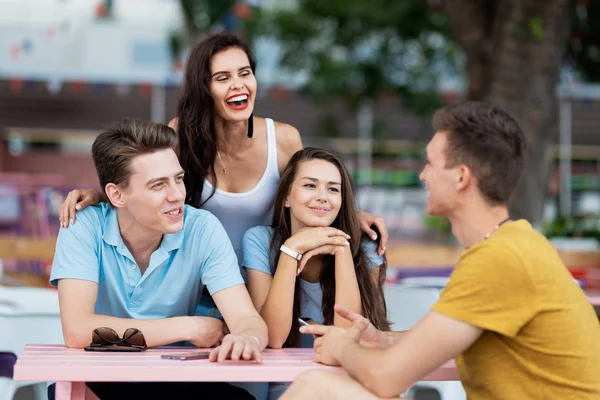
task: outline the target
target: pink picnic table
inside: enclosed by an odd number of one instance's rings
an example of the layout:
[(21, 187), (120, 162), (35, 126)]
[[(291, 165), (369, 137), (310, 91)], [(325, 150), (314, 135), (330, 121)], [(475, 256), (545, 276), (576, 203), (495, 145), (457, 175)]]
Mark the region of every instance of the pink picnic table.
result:
[[(188, 382), (192, 381), (217, 382), (286, 382), (293, 381), (303, 372), (314, 369), (345, 374), (342, 368), (327, 366), (312, 362), (314, 354), (313, 349), (290, 348), (277, 350), (268, 349), (263, 352), (263, 364), (228, 361), (220, 364), (210, 363), (206, 360), (196, 360), (182, 361), (161, 359), (160, 355), (198, 350), (189, 348), (157, 348), (138, 353), (112, 353), (88, 352), (78, 349), (69, 349), (62, 345), (44, 345), (30, 344), (25, 347), (14, 368), (14, 381), (39, 381), (56, 382), (56, 400), (84, 399), (86, 395), (85, 382), (108, 382), (112, 381), (153, 382)], [(435, 381), (460, 380), (454, 362), (450, 361), (429, 374), (424, 380)]]
[(590, 303), (595, 307), (600, 307), (600, 291), (586, 291), (586, 295)]

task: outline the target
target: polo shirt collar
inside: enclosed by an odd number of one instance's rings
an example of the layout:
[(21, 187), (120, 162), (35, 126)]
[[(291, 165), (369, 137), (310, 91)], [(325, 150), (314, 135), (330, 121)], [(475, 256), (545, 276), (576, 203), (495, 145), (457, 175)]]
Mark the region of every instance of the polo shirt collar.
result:
[(103, 240), (108, 244), (117, 247), (123, 243), (119, 228), (116, 210), (111, 207), (108, 211), (106, 219), (105, 230), (104, 228)]
[[(108, 212), (103, 239), (108, 244), (117, 247), (119, 251), (126, 249), (119, 228), (117, 213), (112, 207)], [(157, 250), (162, 250), (168, 253), (178, 249), (182, 246), (184, 237), (184, 228), (178, 232), (170, 234), (164, 234), (160, 245)]]

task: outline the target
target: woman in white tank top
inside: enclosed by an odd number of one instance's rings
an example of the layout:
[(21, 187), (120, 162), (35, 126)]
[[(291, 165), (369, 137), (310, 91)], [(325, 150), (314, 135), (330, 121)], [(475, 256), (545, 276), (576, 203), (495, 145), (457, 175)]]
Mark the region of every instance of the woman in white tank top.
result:
[[(241, 243), (244, 232), (252, 226), (270, 224), (275, 193), (279, 180), (279, 175), (292, 155), (303, 146), (297, 129), (292, 126), (253, 116), (253, 112), (257, 89), (257, 83), (254, 75), (256, 63), (247, 45), (234, 34), (223, 32), (206, 37), (193, 48), (187, 62), (184, 83), (184, 91), (179, 103), (178, 116), (168, 124), (178, 132), (180, 141), (180, 161), (184, 170), (187, 193), (186, 203), (212, 212), (223, 224), (234, 247), (240, 264), (242, 257)], [(71, 191), (59, 211), (61, 226), (66, 227), (75, 221), (75, 213), (88, 205), (96, 204), (104, 198), (103, 193), (93, 190), (75, 190)], [(370, 227), (375, 224), (381, 233), (379, 253), (383, 254), (387, 240), (387, 232), (381, 218), (362, 212), (359, 217), (363, 231), (371, 237), (376, 234)]]

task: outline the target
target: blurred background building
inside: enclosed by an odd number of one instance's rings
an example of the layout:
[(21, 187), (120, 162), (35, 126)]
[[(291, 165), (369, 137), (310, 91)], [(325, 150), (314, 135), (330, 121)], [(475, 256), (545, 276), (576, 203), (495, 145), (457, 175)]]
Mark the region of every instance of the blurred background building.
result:
[[(350, 1), (345, 8), (332, 1), (327, 7), (316, 1), (150, 0), (0, 0), (0, 227), (7, 234), (54, 237), (58, 226), (56, 215), (58, 205), (68, 190), (98, 186), (90, 154), (91, 143), (104, 126), (127, 116), (166, 122), (175, 116), (187, 51), (205, 33), (222, 29), (235, 30), (253, 45), (258, 61), (259, 95), (255, 112), (297, 126), (305, 144), (328, 147), (341, 153), (353, 174), (361, 208), (383, 216), (395, 241), (453, 243), (446, 222), (425, 216), (425, 194), (417, 177), (423, 165), (423, 146), (432, 134), (428, 121), (434, 108), (467, 98), (484, 98), (503, 105), (525, 121), (527, 108), (533, 113), (543, 110), (547, 123), (542, 136), (546, 142), (532, 143), (549, 161), (540, 169), (529, 169), (528, 176), (542, 176), (542, 182), (528, 181), (525, 186), (534, 188), (536, 206), (517, 207), (516, 213), (532, 220), (539, 228), (555, 236), (585, 236), (598, 243), (600, 203), (600, 91), (592, 83), (596, 78), (586, 73), (598, 50), (594, 41), (597, 28), (597, 5), (579, 0), (568, 11), (574, 18), (567, 25), (561, 60), (549, 104), (519, 103), (495, 94), (492, 83), (486, 93), (475, 93), (470, 68), (473, 50), (457, 33), (457, 16), (440, 1), (410, 0), (401, 4), (380, 0), (382, 7), (361, 8), (359, 1)], [(547, 28), (553, 21), (539, 21), (534, 15), (525, 22), (534, 47), (543, 47), (540, 22)], [(347, 13), (354, 7), (359, 19)], [(532, 198), (527, 189), (520, 198)], [(538, 71), (521, 71), (541, 77)]]
[[(300, 131), (304, 144), (326, 147), (340, 153), (353, 176), (360, 208), (384, 217), (391, 236), (388, 248), (388, 284), (407, 282), (413, 278), (435, 279), (441, 290), (460, 252), (446, 220), (426, 216), (426, 194), (417, 177), (424, 165), (424, 146), (433, 133), (429, 123), (432, 113), (441, 106), (464, 100), (487, 100), (508, 109), (523, 125), (530, 147), (526, 173), (511, 210), (512, 218), (527, 218), (554, 242), (571, 273), (585, 289), (600, 288), (600, 51), (600, 2), (584, 0), (367, 0), (0, 0), (0, 284), (46, 286), (58, 227), (58, 208), (67, 193), (74, 188), (99, 188), (90, 152), (95, 136), (113, 121), (132, 117), (168, 123), (176, 114), (188, 50), (207, 33), (226, 29), (239, 33), (256, 52), (259, 90), (254, 114), (291, 124)], [(61, 330), (55, 310), (56, 330)]]

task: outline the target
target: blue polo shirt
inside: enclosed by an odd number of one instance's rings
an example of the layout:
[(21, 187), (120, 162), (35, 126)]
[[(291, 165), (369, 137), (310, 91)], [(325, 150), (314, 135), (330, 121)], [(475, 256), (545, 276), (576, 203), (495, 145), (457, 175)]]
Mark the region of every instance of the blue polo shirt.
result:
[(58, 280), (67, 278), (91, 281), (98, 284), (98, 292), (95, 309), (95, 313), (123, 318), (148, 319), (165, 318), (177, 316), (193, 316), (205, 285), (211, 294), (235, 285), (244, 284), (233, 247), (223, 227), (216, 217), (207, 211), (185, 206), (183, 230), (173, 234), (165, 234), (159, 248), (152, 253), (148, 267), (143, 276), (133, 257), (123, 241), (119, 229), (116, 211), (105, 203), (88, 207), (78, 213), (76, 223), (66, 228), (61, 228), (58, 236), (50, 279), (51, 285), (57, 285)]

